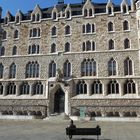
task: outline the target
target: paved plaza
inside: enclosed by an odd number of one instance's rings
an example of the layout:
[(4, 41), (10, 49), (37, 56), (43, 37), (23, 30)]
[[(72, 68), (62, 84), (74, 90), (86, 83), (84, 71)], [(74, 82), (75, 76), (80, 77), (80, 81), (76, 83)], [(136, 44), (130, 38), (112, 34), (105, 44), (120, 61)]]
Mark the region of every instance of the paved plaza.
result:
[[(68, 124), (70, 122), (65, 120), (63, 121), (58, 120), (52, 119), (54, 120), (30, 120), (26, 121), (14, 120), (0, 120), (0, 140), (68, 140), (67, 136), (65, 134), (65, 128)], [(102, 131), (102, 135), (100, 136), (100, 140), (140, 140), (140, 122), (101, 122), (89, 121), (91, 122), (83, 121), (76, 121), (78, 122), (73, 122), (75, 123), (77, 127), (95, 127), (97, 124), (101, 126)], [(95, 140), (96, 138), (96, 136), (75, 136), (74, 135), (73, 140)]]

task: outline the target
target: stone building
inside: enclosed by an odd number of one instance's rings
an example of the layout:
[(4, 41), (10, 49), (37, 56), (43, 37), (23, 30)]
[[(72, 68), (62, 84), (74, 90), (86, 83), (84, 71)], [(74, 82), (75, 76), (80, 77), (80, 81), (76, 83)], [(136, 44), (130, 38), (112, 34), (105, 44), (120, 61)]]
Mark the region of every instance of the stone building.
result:
[(140, 42), (140, 1), (131, 0), (130, 5), (126, 0), (122, 0), (121, 5), (116, 5), (110, 0), (105, 3), (95, 3), (90, 0), (85, 0), (80, 3), (74, 4), (65, 4), (63, 0), (54, 6), (42, 9), (38, 5), (31, 11), (24, 14), (19, 10), (15, 16), (14, 16), (8, 11), (4, 18), (1, 17), (2, 10), (0, 10), (0, 94), (0, 111), (1, 115), (40, 115), (45, 117), (55, 113), (64, 113), (71, 116), (80, 116), (82, 111), (87, 115), (94, 116), (125, 116), (140, 117), (140, 54), (139, 50)]

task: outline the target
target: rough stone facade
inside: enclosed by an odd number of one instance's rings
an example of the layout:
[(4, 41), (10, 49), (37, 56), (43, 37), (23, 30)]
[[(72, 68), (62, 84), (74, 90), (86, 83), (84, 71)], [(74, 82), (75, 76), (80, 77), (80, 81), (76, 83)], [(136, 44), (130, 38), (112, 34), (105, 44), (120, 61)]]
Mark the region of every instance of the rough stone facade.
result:
[[(20, 10), (14, 17), (8, 12), (5, 18), (1, 19), (0, 27), (1, 29), (1, 47), (4, 46), (5, 50), (5, 54), (0, 56), (0, 62), (4, 67), (3, 76), (0, 80), (0, 82), (3, 86), (1, 95), (0, 96), (0, 108), (1, 114), (12, 112), (23, 112), (20, 114), (36, 114), (40, 113), (45, 116), (55, 113), (54, 111), (55, 101), (55, 94), (60, 88), (64, 93), (64, 112), (68, 115), (78, 114), (76, 112), (80, 110), (80, 107), (86, 107), (85, 111), (94, 113), (96, 117), (97, 115), (107, 116), (112, 116), (117, 114), (120, 116), (140, 116), (140, 71), (139, 69), (140, 65), (139, 54), (139, 26), (140, 10), (139, 1), (136, 2), (132, 0), (131, 5), (127, 5), (127, 1), (123, 0), (120, 6), (113, 5), (110, 0), (105, 4), (97, 4), (93, 3), (89, 0), (84, 3), (67, 5), (62, 3), (47, 9), (42, 9), (37, 5), (34, 10), (24, 15)], [(96, 75), (94, 76), (86, 75), (88, 76), (81, 76), (81, 64), (84, 59), (94, 59), (96, 62)], [(37, 61), (39, 65), (39, 77), (26, 77), (26, 67), (28, 63)], [(52, 60), (56, 63), (56, 69), (61, 70), (62, 76), (57, 81), (58, 75), (52, 76), (54, 77), (49, 76), (49, 66)], [(108, 75), (108, 62), (112, 57), (116, 62), (116, 75)], [(82, 44), (87, 41), (95, 41), (95, 50), (91, 51), (82, 51)], [(115, 91), (110, 95), (108, 87), (109, 82), (116, 80), (119, 86), (119, 93), (114, 93)], [(132, 74), (128, 75), (125, 75), (124, 61), (128, 58), (132, 59)], [(102, 94), (93, 94), (93, 82), (97, 80), (101, 81), (102, 87)], [(41, 82), (43, 86), (43, 93), (34, 95), (33, 92), (34, 89), (33, 84), (36, 82)], [(64, 63), (68, 60), (71, 64), (71, 71), (69, 77), (64, 77), (63, 70), (64, 72)], [(24, 82), (28, 82), (30, 88), (28, 95), (20, 94), (21, 89), (20, 85)], [(86, 93), (80, 94), (76, 87), (79, 81), (85, 81), (86, 87)], [(124, 87), (125, 80), (132, 80), (134, 85), (135, 86), (128, 85), (128, 89), (133, 88), (136, 90), (131, 93), (126, 93)], [(7, 94), (7, 86), (9, 82), (14, 82), (16, 86), (15, 94)], [(93, 33), (82, 33), (83, 26), (88, 24), (92, 25), (93, 24), (95, 28)], [(13, 78), (9, 78), (9, 68), (12, 63), (16, 63), (16, 76)], [(34, 44), (39, 45), (40, 46), (38, 54), (29, 54), (29, 46)], [(30, 30), (34, 28), (40, 28), (40, 36), (36, 37), (30, 37)], [(128, 49), (124, 49), (124, 40), (128, 37), (130, 45)], [(114, 48), (110, 51), (108, 43), (110, 39), (114, 40)], [(65, 52), (65, 43), (70, 42), (70, 52)], [(124, 21), (128, 21), (128, 29), (123, 31), (123, 25)], [(113, 31), (108, 31), (108, 23), (113, 22)], [(51, 53), (51, 44), (56, 43), (56, 48), (55, 52)], [(65, 33), (65, 29), (68, 24), (70, 27), (70, 34), (66, 35)], [(13, 46), (17, 46), (17, 55), (12, 55)], [(55, 25), (56, 29), (56, 35), (52, 36), (52, 29)], [(14, 31), (19, 30), (18, 38), (14, 38)], [(40, 16), (38, 21), (34, 20), (34, 16), (39, 14)], [(6, 39), (3, 39), (3, 34), (5, 30), (7, 33)], [(92, 16), (87, 16), (90, 14), (89, 9), (92, 9)], [(66, 17), (68, 10), (69, 12), (69, 18)], [(19, 22), (15, 21), (19, 16)], [(113, 9), (110, 14), (109, 8)], [(85, 13), (85, 8), (89, 12)], [(56, 18), (54, 14), (54, 13), (56, 13)]]

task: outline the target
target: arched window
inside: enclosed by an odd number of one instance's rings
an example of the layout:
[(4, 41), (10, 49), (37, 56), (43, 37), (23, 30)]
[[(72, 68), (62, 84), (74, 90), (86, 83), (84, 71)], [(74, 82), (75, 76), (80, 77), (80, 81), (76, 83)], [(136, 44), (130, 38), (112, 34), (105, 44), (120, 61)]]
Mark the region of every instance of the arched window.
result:
[(18, 30), (15, 30), (14, 33), (14, 38), (19, 38), (19, 34)]
[(30, 86), (29, 86), (28, 82), (23, 82), (20, 86), (20, 95), (29, 95), (30, 90)]
[(111, 38), (109, 41), (109, 50), (115, 49), (114, 48), (114, 42)]
[(115, 79), (114, 81), (110, 81), (108, 84), (108, 89), (107, 93), (110, 94), (119, 94), (119, 85)]
[(57, 17), (57, 16), (56, 12), (53, 12), (53, 17), (51, 17), (55, 20)]
[(36, 17), (36, 21), (40, 21), (40, 14), (37, 14)]
[(7, 95), (15, 95), (16, 93), (16, 86), (14, 82), (9, 82), (11, 83), (8, 83), (6, 90), (7, 88)]
[(32, 14), (32, 21), (35, 21), (35, 14)]
[(19, 23), (20, 21), (20, 17), (18, 15), (16, 18), (16, 23)]
[(56, 77), (56, 64), (53, 60), (49, 65), (49, 77)]
[(128, 12), (127, 11), (126, 5), (123, 5), (122, 9), (124, 14)]
[(33, 28), (33, 36), (31, 37), (37, 37), (37, 29), (35, 28)]
[(82, 33), (86, 33), (85, 30), (85, 25), (82, 25)]
[(9, 74), (9, 78), (15, 78), (16, 76), (16, 67), (15, 63), (12, 63), (10, 67)]
[(91, 33), (91, 25), (88, 23), (86, 26), (86, 33)]
[(4, 56), (5, 54), (5, 48), (2, 46), (0, 46), (0, 56)]
[(124, 41), (124, 49), (126, 49), (130, 48), (130, 42), (128, 38), (127, 37)]
[(92, 9), (89, 9), (89, 16), (93, 16), (93, 12)]
[(25, 76), (27, 78), (35, 78), (39, 77), (39, 65), (37, 61), (36, 62), (32, 61), (34, 62), (30, 62), (26, 65), (26, 69)]
[(70, 11), (67, 11), (66, 14), (66, 18), (70, 18)]
[(86, 49), (87, 51), (91, 50), (91, 45), (92, 45), (90, 41), (87, 41), (86, 44)]
[(51, 53), (55, 53), (56, 51), (56, 44), (54, 42), (51, 46)]
[(125, 20), (123, 23), (123, 29), (124, 31), (129, 30), (129, 25), (128, 21)]
[(110, 22), (108, 24), (108, 29), (109, 33), (111, 31), (113, 31), (113, 24), (114, 23)]
[(116, 69), (117, 65), (116, 67), (116, 61), (112, 58), (108, 63), (108, 74), (109, 76), (116, 75), (116, 71), (117, 67)]
[(3, 41), (5, 39), (7, 39), (7, 32), (5, 31), (3, 31), (2, 36)]
[(71, 34), (70, 31), (70, 26), (68, 24), (65, 28), (65, 35), (67, 35)]
[(28, 54), (39, 54), (40, 47), (39, 46), (39, 45), (32, 44), (34, 45), (30, 46), (29, 46), (28, 50)]
[(108, 14), (111, 15), (112, 13), (112, 8), (110, 7), (108, 7)]
[(134, 80), (127, 80), (124, 84), (124, 93), (127, 94), (135, 94), (136, 92), (136, 86), (134, 82), (132, 81)]
[(18, 47), (14, 46), (12, 51), (12, 55), (17, 55), (17, 48)]
[(4, 67), (2, 63), (0, 63), (0, 79), (4, 78), (3, 77), (3, 75)]
[(71, 63), (67, 60), (66, 60), (63, 67), (64, 73), (64, 77), (70, 77), (71, 75)]
[(87, 94), (87, 83), (86, 85), (85, 81), (79, 81), (76, 85), (76, 91), (77, 95), (80, 94)]
[(132, 60), (129, 58), (127, 58), (124, 62), (124, 75), (133, 75), (133, 67)]
[(102, 92), (102, 83), (98, 80), (96, 81), (94, 81), (92, 85), (92, 93), (95, 94), (101, 94)]
[(96, 72), (97, 74), (96, 69), (96, 61), (95, 63), (94, 59), (84, 59), (82, 63), (81, 64), (81, 76), (96, 76)]
[(84, 16), (87, 17), (88, 15), (88, 10), (86, 9), (84, 9)]
[(68, 41), (65, 45), (65, 52), (70, 52), (70, 43)]
[(52, 27), (52, 36), (56, 36), (56, 27), (54, 27), (56, 26)]
[(82, 51), (94, 51), (95, 49), (95, 42), (93, 41), (94, 42), (89, 41), (85, 41), (87, 42), (83, 42), (82, 47)]
[(7, 24), (8, 24), (8, 18), (7, 17), (4, 19), (4, 23)]
[(1, 82), (0, 84), (0, 95), (4, 94), (3, 93), (3, 86)]
[(43, 93), (43, 86), (41, 82), (37, 82), (33, 84), (33, 89), (32, 87), (33, 95), (42, 95)]

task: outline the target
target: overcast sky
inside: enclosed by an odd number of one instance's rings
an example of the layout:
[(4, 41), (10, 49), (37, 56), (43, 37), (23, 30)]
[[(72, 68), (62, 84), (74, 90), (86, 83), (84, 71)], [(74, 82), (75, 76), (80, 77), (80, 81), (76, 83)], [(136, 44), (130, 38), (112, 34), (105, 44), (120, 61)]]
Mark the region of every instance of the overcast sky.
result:
[[(41, 8), (43, 8), (55, 5), (56, 3), (57, 5), (58, 0), (0, 0), (0, 6), (2, 7), (3, 11), (3, 16), (7, 15), (6, 14), (6, 10), (7, 11), (9, 10), (14, 16), (18, 10), (19, 9), (24, 13), (25, 13), (30, 10), (33, 10), (36, 4), (39, 4)], [(66, 4), (71, 3), (79, 3), (83, 0), (65, 0), (65, 2)], [(104, 2), (104, 3), (108, 1), (109, 0), (92, 0), (92, 1), (100, 3)], [(111, 0), (115, 3), (120, 4), (122, 0)]]

